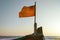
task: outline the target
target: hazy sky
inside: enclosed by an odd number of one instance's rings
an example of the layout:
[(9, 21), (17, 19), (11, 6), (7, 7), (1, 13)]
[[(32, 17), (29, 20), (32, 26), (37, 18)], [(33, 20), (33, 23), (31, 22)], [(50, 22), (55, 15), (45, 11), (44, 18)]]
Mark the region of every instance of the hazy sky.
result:
[[(34, 24), (33, 26), (34, 22), (34, 17), (23, 18), (19, 18), (18, 15), (19, 11), (21, 11), (22, 7), (25, 6), (29, 6), (34, 5), (34, 2), (35, 0), (0, 0), (0, 36), (5, 36), (3, 35), (8, 36), (16, 36), (25, 35), (32, 34), (34, 29), (33, 30)], [(60, 0), (36, 0), (36, 5), (37, 5), (36, 8), (37, 21), (38, 27), (42, 26), (43, 28), (43, 32), (45, 36), (60, 36), (60, 31), (59, 33), (60, 29)]]

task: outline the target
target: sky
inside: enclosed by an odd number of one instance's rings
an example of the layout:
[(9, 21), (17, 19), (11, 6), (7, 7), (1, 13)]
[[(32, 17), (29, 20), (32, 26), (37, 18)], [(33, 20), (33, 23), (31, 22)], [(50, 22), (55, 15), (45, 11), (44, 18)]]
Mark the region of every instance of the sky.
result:
[(60, 36), (60, 31), (59, 33), (60, 29), (60, 0), (5, 0), (0, 0), (0, 36), (21, 36), (31, 34), (34, 32), (34, 17), (20, 18), (18, 16), (19, 11), (20, 12), (24, 5), (25, 6), (29, 6), (34, 5), (34, 2), (36, 1), (36, 12), (37, 20), (36, 18), (37, 26), (38, 27), (42, 26), (43, 28), (43, 32), (44, 36)]

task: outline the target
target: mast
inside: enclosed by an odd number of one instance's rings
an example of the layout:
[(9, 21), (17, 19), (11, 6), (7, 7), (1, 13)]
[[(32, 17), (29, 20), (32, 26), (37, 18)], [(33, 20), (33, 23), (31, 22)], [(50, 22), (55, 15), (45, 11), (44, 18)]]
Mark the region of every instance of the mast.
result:
[(35, 9), (34, 13), (35, 11), (34, 22), (34, 33), (36, 36), (37, 31), (37, 27), (36, 18), (36, 1), (35, 4)]

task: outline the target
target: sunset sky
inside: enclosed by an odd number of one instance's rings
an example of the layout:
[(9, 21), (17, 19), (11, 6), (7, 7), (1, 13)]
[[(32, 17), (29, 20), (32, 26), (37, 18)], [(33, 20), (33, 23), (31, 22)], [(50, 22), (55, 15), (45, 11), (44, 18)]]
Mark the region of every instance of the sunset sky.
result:
[(59, 33), (60, 29), (60, 0), (5, 0), (0, 0), (0, 36), (21, 36), (25, 35), (32, 34), (34, 29), (33, 26), (34, 28), (34, 17), (20, 18), (19, 19), (18, 14), (21, 10), (23, 6), (29, 6), (34, 5), (34, 2), (36, 1), (36, 12), (37, 20), (36, 18), (37, 24), (38, 27), (42, 26), (43, 28), (43, 32), (45, 36), (60, 36), (60, 31)]

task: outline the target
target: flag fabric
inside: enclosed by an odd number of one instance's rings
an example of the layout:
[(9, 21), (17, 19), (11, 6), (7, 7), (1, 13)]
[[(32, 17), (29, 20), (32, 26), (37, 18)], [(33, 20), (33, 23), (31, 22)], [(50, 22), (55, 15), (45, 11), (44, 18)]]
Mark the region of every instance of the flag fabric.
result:
[(28, 6), (30, 7), (24, 6), (20, 12), (19, 13), (19, 17), (28, 17), (35, 16), (35, 5), (33, 6)]

